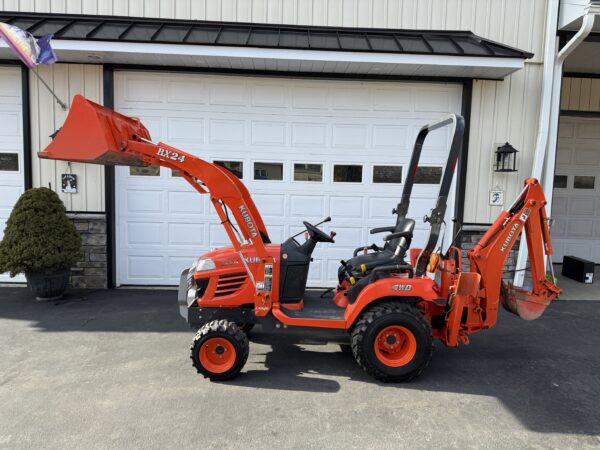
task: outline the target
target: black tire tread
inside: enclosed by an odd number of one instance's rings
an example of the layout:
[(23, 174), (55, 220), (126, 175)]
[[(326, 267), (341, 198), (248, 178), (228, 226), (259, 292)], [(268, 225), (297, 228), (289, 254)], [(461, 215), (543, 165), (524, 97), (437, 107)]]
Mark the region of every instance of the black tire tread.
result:
[[(351, 348), (358, 365), (369, 375), (383, 382), (407, 382), (412, 380), (419, 376), (428, 365), (432, 357), (433, 349), (431, 327), (419, 310), (413, 304), (394, 301), (384, 301), (371, 307), (362, 313), (351, 332)], [(428, 348), (428, 352), (424, 363), (416, 370), (403, 377), (395, 377), (385, 373), (371, 363), (364, 357), (362, 343), (367, 330), (375, 320), (391, 313), (400, 313), (410, 315), (423, 329), (429, 337), (429, 342), (426, 344)]]
[[(202, 374), (204, 378), (208, 378), (212, 381), (219, 381), (234, 378), (241, 370), (247, 361), (249, 354), (249, 342), (245, 333), (233, 322), (225, 320), (214, 320), (203, 325), (197, 332), (192, 342), (190, 349), (192, 362), (198, 373)], [(217, 336), (225, 334), (231, 337), (236, 344), (237, 351), (240, 351), (241, 357), (231, 370), (223, 374), (210, 374), (203, 371), (196, 358), (198, 351), (197, 347), (199, 342), (211, 334), (215, 334)]]

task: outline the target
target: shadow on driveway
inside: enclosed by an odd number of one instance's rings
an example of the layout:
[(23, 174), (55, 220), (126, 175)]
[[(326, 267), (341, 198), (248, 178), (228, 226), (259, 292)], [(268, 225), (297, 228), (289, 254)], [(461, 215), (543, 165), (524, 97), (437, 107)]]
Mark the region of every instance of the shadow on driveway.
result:
[[(361, 371), (355, 363), (345, 334), (323, 330), (283, 330), (274, 335), (257, 328), (251, 335), (250, 361), (237, 379), (222, 384), (264, 389), (333, 393), (346, 389), (346, 381), (364, 383), (364, 389), (387, 389), (391, 399), (396, 389), (495, 397), (530, 430), (546, 433), (573, 433), (591, 436), (600, 434), (600, 384), (597, 377), (600, 371), (600, 302), (562, 302), (554, 302), (542, 318), (533, 322), (526, 322), (506, 313), (501, 314), (496, 327), (488, 331), (473, 335), (471, 345), (451, 350), (437, 344), (431, 365), (418, 380), (405, 384), (378, 384)], [(0, 292), (0, 319), (26, 320), (42, 332), (106, 332), (189, 333), (191, 342), (192, 332), (178, 313), (175, 291), (125, 290), (74, 292), (61, 301), (50, 303), (35, 303), (25, 288), (2, 288)], [(460, 403), (462, 398), (445, 396), (445, 400)], [(484, 417), (489, 411), (476, 411)], [(436, 397), (432, 396), (431, 403), (437, 403)], [(347, 406), (352, 409), (352, 399)]]

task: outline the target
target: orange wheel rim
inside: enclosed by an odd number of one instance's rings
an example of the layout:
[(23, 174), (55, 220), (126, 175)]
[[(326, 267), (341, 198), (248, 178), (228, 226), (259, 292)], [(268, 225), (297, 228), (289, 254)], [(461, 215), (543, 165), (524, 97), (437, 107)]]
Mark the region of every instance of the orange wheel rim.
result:
[(417, 348), (417, 342), (413, 333), (405, 327), (397, 325), (392, 325), (381, 330), (377, 335), (374, 344), (375, 353), (378, 359), (384, 364), (391, 367), (400, 367), (406, 365), (414, 358)]
[(235, 348), (231, 342), (224, 338), (219, 338), (215, 337), (207, 340), (202, 344), (198, 353), (201, 364), (209, 371), (213, 373), (222, 373), (226, 372), (232, 368), (236, 359), (236, 352)]

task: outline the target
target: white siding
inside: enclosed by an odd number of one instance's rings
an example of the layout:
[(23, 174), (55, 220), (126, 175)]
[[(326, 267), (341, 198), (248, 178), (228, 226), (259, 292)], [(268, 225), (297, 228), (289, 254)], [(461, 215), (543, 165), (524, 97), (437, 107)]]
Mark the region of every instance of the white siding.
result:
[[(491, 222), (501, 209), (487, 206), (488, 189), (497, 185), (505, 189), (507, 202), (516, 194), (521, 182), (530, 173), (535, 141), (539, 100), (541, 89), (541, 65), (547, 0), (267, 0), (0, 0), (0, 5), (6, 10), (140, 16), (203, 20), (212, 20), (315, 25), (420, 29), (452, 29), (469, 30), (481, 36), (535, 53), (535, 57), (526, 63), (525, 69), (510, 76), (505, 81), (475, 81), (473, 91), (472, 118), (465, 220), (469, 222)], [(493, 174), (491, 160), (495, 144), (507, 141), (519, 150), (519, 174)]]
[[(104, 185), (103, 166), (38, 159), (37, 152), (44, 148), (52, 140), (49, 136), (63, 124), (67, 114), (56, 102), (50, 93), (35, 76), (30, 75), (30, 87), (32, 163), (32, 181), (34, 187), (51, 185), (58, 193), (69, 211), (104, 211)], [(52, 86), (58, 96), (69, 105), (74, 95), (79, 93), (96, 102), (102, 103), (102, 67), (97, 65), (57, 64), (53, 66), (39, 66), (39, 73), (50, 86)], [(60, 179), (62, 173), (78, 174), (78, 194), (65, 194), (59, 191)]]
[(578, 111), (600, 112), (600, 78), (564, 78), (562, 83), (561, 106), (561, 110)]

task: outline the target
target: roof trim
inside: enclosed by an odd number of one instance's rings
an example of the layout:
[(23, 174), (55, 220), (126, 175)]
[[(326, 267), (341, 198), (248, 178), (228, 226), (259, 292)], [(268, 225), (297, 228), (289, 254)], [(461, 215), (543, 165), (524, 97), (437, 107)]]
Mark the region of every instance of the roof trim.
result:
[(347, 52), (367, 54), (449, 56), (457, 57), (527, 59), (533, 57), (531, 53), (480, 37), (468, 31), (411, 30), (263, 24), (234, 22), (191, 21), (187, 20), (136, 18), (121, 16), (105, 16), (0, 12), (0, 20), (15, 24), (36, 36), (53, 32), (55, 40), (111, 42), (176, 45), (180, 46), (229, 47), (321, 52)]

